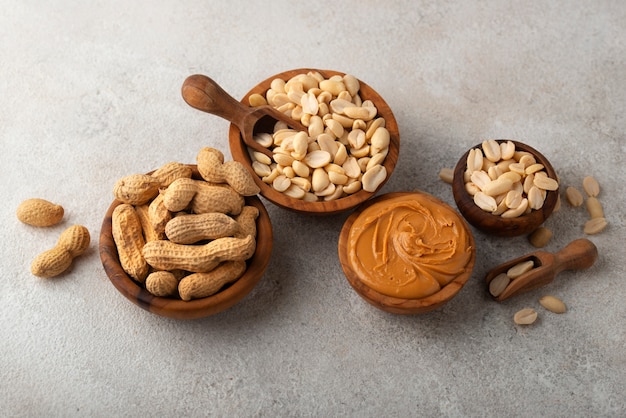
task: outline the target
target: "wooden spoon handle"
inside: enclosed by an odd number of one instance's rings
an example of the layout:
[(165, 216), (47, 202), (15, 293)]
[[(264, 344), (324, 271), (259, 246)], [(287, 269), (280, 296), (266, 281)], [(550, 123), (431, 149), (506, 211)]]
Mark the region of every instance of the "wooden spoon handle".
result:
[(243, 123), (244, 119), (253, 109), (245, 106), (239, 102), (222, 89), (217, 83), (210, 78), (204, 75), (196, 74), (188, 77), (184, 82), (182, 86), (182, 97), (190, 106), (197, 109), (223, 118), (234, 124), (243, 132)]
[(572, 242), (555, 254), (555, 261), (554, 266), (557, 273), (564, 270), (577, 270), (586, 269), (592, 266), (597, 258), (598, 254), (597, 248), (590, 240), (583, 238), (572, 241)]

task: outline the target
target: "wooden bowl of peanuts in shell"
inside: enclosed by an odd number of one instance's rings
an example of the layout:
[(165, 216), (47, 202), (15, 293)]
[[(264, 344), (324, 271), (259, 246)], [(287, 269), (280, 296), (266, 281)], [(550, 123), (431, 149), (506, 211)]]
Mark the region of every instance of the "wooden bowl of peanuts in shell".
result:
[(555, 208), (558, 198), (558, 177), (553, 167), (547, 158), (534, 148), (521, 142), (505, 139), (489, 139), (469, 149), (459, 160), (454, 170), (452, 186), (454, 199), (459, 210), (468, 222), (481, 231), (497, 236), (510, 237), (531, 233), (547, 220)]
[[(198, 155), (198, 166), (179, 163), (169, 163), (154, 172), (127, 176), (117, 181), (114, 192), (116, 198), (107, 210), (102, 226), (99, 245), (101, 261), (112, 284), (125, 297), (143, 309), (158, 315), (175, 319), (196, 319), (216, 314), (230, 308), (249, 294), (262, 277), (269, 262), (272, 250), (273, 234), (269, 216), (263, 204), (256, 194), (258, 187), (240, 195), (227, 184), (210, 185), (199, 170), (201, 155), (210, 156), (220, 167), (221, 152), (205, 147)], [(146, 202), (136, 199), (136, 194), (147, 193), (151, 196)], [(157, 192), (150, 191), (150, 178), (159, 178), (152, 186)], [(214, 190), (224, 194), (215, 199), (211, 197)], [(253, 182), (246, 169), (242, 166), (251, 183)], [(128, 192), (117, 192), (125, 187)]]
[(272, 158), (249, 149), (243, 142), (238, 128), (232, 123), (229, 130), (229, 145), (233, 159), (244, 163), (254, 174), (262, 196), (280, 207), (300, 213), (315, 215), (330, 215), (352, 209), (370, 198), (381, 189), (391, 175), (397, 162), (399, 149), (399, 134), (397, 122), (389, 106), (375, 90), (352, 75), (329, 70), (297, 69), (276, 74), (259, 83), (244, 96), (241, 102), (251, 106), (271, 105), (306, 126), (309, 131), (300, 133), (277, 124), (264, 132), (255, 133), (255, 140), (272, 151)]

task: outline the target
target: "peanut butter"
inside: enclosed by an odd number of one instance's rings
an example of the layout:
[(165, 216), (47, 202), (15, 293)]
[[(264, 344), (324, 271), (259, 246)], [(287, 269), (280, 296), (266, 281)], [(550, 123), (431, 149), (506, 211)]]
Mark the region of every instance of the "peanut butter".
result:
[(372, 289), (382, 294), (399, 298), (416, 299), (427, 297), (435, 293), (465, 271), (470, 260), (472, 252), (468, 230), (460, 217), (452, 208), (429, 195), (422, 193), (409, 193), (397, 195), (369, 206), (356, 218), (349, 231), (348, 248), (348, 259), (351, 266), (362, 282)]

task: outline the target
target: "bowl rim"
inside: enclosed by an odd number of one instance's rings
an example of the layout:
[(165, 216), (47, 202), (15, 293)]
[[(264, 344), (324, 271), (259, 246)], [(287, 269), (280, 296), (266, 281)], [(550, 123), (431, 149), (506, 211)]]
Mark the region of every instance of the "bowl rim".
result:
[[(481, 231), (490, 233), (496, 236), (508, 237), (524, 235), (531, 232), (547, 220), (554, 210), (557, 202), (560, 187), (556, 190), (547, 192), (544, 204), (540, 210), (533, 210), (529, 213), (515, 218), (506, 218), (486, 212), (475, 205), (474, 201), (465, 189), (463, 177), (467, 163), (468, 154), (472, 149), (481, 148), (482, 142), (469, 148), (459, 159), (454, 169), (452, 189), (454, 199), (459, 211), (469, 223)], [(544, 164), (544, 169), (550, 178), (559, 179), (549, 159), (540, 152), (528, 144), (512, 139), (495, 139), (498, 143), (510, 141), (515, 145), (516, 150), (531, 152), (539, 163)]]
[[(112, 235), (112, 214), (115, 208), (123, 203), (116, 199), (109, 206), (103, 220), (99, 240), (99, 252), (102, 264), (109, 280), (122, 295), (138, 306), (154, 314), (175, 319), (196, 319), (210, 316), (228, 309), (244, 298), (257, 284), (262, 278), (270, 260), (273, 244), (273, 234), (271, 222), (268, 212), (260, 199), (256, 196), (245, 196), (246, 205), (252, 205), (260, 211), (257, 220), (257, 237), (263, 236), (263, 244), (259, 245), (258, 238), (254, 254), (247, 262), (247, 269), (240, 278), (217, 293), (208, 297), (184, 301), (180, 299), (154, 296), (129, 276), (120, 265), (118, 254)], [(196, 165), (188, 164), (193, 168), (194, 177), (199, 176)]]
[[(383, 163), (388, 175), (373, 193), (361, 190), (349, 196), (330, 201), (306, 202), (302, 200), (291, 198), (275, 190), (265, 183), (251, 168), (251, 159), (246, 146), (241, 139), (240, 132), (236, 125), (231, 123), (228, 132), (229, 146), (233, 159), (242, 162), (252, 173), (256, 183), (260, 189), (260, 195), (277, 206), (295, 212), (314, 215), (330, 215), (340, 213), (351, 209), (368, 200), (381, 190), (393, 173), (397, 163), (400, 146), (400, 136), (396, 118), (386, 101), (371, 87), (359, 78), (360, 88), (359, 92), (365, 92), (365, 100), (375, 98), (378, 114), (384, 113), (386, 126), (390, 134), (390, 142), (389, 151)], [(264, 94), (274, 79), (281, 78), (287, 80), (296, 75), (312, 72), (318, 72), (326, 78), (336, 75), (342, 76), (346, 74), (338, 71), (307, 68), (301, 68), (286, 71), (273, 75), (258, 83), (243, 96), (241, 102), (247, 106), (249, 97), (254, 93)]]
[[(338, 245), (339, 260), (347, 280), (351, 286), (361, 297), (372, 305), (386, 312), (398, 314), (419, 314), (429, 312), (442, 306), (451, 300), (471, 278), (476, 260), (476, 245), (471, 229), (463, 217), (450, 205), (429, 193), (418, 190), (401, 192), (389, 192), (376, 197), (363, 204), (348, 217), (341, 230)], [(424, 197), (444, 206), (457, 216), (460, 223), (467, 233), (471, 252), (471, 256), (464, 273), (458, 276), (433, 295), (417, 299), (406, 299), (385, 295), (371, 288), (361, 281), (358, 274), (353, 270), (349, 261), (347, 252), (349, 232), (353, 224), (365, 209), (379, 202), (401, 196), (410, 196), (412, 195)]]

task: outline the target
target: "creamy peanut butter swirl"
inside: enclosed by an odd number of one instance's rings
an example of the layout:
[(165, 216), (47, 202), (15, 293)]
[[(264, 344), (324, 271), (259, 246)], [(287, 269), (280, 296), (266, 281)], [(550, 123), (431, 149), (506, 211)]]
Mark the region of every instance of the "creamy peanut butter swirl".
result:
[(348, 257), (352, 268), (366, 285), (382, 294), (399, 298), (418, 299), (432, 295), (464, 272), (471, 258), (471, 250), (468, 232), (458, 214), (446, 205), (429, 195), (414, 193), (399, 196), (373, 204), (362, 212), (353, 223), (349, 232)]

